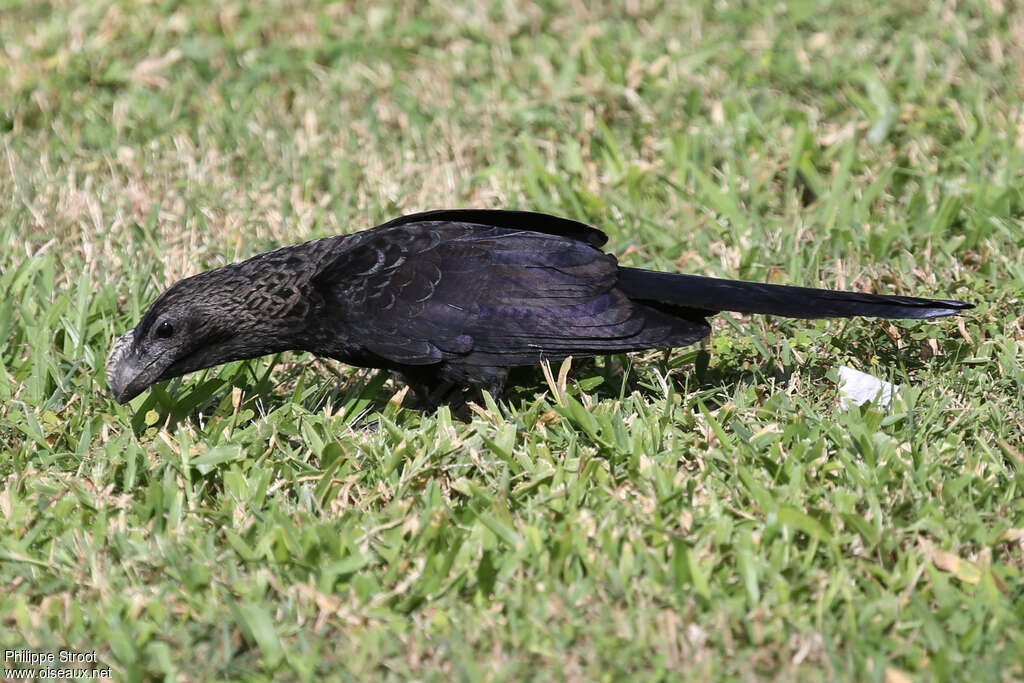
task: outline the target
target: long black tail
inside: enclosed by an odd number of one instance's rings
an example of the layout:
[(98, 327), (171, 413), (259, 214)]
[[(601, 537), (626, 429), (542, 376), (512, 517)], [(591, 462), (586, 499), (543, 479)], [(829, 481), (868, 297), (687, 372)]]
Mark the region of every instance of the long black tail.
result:
[(951, 315), (963, 310), (973, 308), (972, 304), (950, 300), (938, 300), (899, 296), (881, 295), (739, 281), (621, 267), (619, 271), (619, 286), (631, 299), (646, 300), (712, 312), (727, 311), (776, 315), (797, 318), (819, 318), (864, 316), (884, 318), (907, 318), (922, 319)]

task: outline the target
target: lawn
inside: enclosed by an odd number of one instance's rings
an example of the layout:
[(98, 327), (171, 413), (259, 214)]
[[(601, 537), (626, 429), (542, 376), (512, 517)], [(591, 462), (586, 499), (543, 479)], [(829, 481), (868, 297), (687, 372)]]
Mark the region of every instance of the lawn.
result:
[[(206, 3), (13, 1), (0, 10), (0, 455), (0, 648), (21, 651), (90, 653), (118, 679), (543, 679), (1022, 680), (1024, 667), (1024, 7), (1014, 2), (566, 2)], [(294, 241), (367, 228), (403, 213), (459, 206), (521, 208), (562, 214), (603, 228), (622, 263), (726, 277), (968, 300), (976, 310), (936, 322), (806, 321), (720, 315), (706, 345), (529, 370), (506, 394), (468, 412), (420, 412), (392, 378), (295, 353), (236, 363), (163, 384), (121, 407), (109, 395), (104, 377), (105, 353), (165, 286), (182, 277)], [(841, 409), (837, 380), (844, 365), (901, 385), (893, 406)]]

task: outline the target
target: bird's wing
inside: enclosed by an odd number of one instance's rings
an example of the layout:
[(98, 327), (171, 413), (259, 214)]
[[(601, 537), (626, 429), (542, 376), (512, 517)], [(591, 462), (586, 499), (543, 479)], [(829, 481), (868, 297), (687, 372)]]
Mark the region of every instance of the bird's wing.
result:
[(341, 311), (334, 324), (362, 349), (393, 362), (405, 364), (429, 364), (455, 358), (465, 363), (509, 365), (534, 362), (537, 358), (606, 353), (661, 345), (667, 335), (687, 331), (686, 344), (706, 335), (706, 324), (678, 320), (632, 302), (617, 288), (618, 270), (616, 259), (579, 240), (555, 234), (438, 220), (383, 226), (340, 255), (321, 271), (314, 283), (325, 297), (328, 311)]
[(525, 211), (493, 209), (442, 209), (407, 215), (392, 220), (378, 227), (385, 228), (424, 222), (441, 222), (460, 223), (528, 231), (572, 238), (596, 248), (602, 247), (607, 241), (607, 235), (602, 231), (580, 222), (547, 214)]

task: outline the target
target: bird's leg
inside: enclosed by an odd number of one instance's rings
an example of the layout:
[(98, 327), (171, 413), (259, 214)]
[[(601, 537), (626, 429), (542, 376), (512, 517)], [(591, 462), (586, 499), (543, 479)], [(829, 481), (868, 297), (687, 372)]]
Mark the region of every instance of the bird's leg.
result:
[(437, 366), (408, 367), (400, 373), (396, 373), (411, 389), (415, 395), (417, 402), (422, 409), (433, 410), (442, 405), (462, 402), (461, 398), (462, 390), (461, 385), (445, 376)]
[(509, 372), (509, 368), (493, 367), (479, 367), (473, 385), (473, 391), (474, 397), (484, 404), (483, 392), (487, 391), (493, 399), (497, 400), (502, 396)]
[(429, 410), (433, 410), (442, 405), (450, 403), (454, 393), (461, 393), (461, 389), (451, 382), (443, 381), (436, 383), (417, 381), (409, 377), (407, 373), (402, 373), (402, 378), (412, 390), (420, 407)]
[[(509, 368), (485, 366), (473, 366), (471, 370), (466, 370), (457, 366), (424, 366), (416, 369), (409, 368), (402, 371), (401, 377), (416, 395), (417, 402), (424, 408), (432, 410), (442, 405), (448, 405), (456, 408), (465, 405), (469, 397), (483, 404), (483, 391), (488, 391), (495, 400), (501, 396), (508, 376)], [(464, 389), (468, 386), (472, 390), (468, 396)]]

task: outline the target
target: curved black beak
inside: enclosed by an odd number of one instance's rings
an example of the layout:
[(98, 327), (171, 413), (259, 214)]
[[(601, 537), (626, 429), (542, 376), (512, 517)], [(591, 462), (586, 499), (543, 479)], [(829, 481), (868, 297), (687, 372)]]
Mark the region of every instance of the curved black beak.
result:
[(140, 364), (137, 357), (132, 353), (132, 345), (135, 330), (131, 330), (116, 340), (108, 357), (107, 364), (107, 380), (113, 396), (118, 403), (125, 404), (150, 386), (155, 379), (151, 376), (151, 366), (145, 366)]

